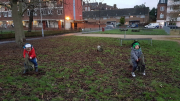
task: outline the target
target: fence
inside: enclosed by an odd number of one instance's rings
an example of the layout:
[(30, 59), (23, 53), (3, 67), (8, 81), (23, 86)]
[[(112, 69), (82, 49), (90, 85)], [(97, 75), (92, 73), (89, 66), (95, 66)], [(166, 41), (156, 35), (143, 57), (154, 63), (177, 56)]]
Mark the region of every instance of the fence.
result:
[(167, 34), (170, 34), (170, 28), (166, 26), (163, 27), (163, 28)]

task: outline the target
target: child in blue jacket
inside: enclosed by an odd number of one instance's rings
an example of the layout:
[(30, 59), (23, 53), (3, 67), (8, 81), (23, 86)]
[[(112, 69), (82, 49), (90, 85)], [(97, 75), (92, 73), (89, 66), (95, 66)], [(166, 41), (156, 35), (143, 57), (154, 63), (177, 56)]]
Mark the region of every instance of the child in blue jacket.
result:
[(136, 76), (135, 73), (134, 73), (138, 66), (138, 70), (142, 72), (143, 75), (145, 75), (145, 67), (144, 56), (140, 47), (140, 46), (139, 42), (135, 41), (136, 42), (132, 43), (131, 54), (131, 63), (133, 67), (132, 72), (133, 73), (131, 73), (134, 78)]

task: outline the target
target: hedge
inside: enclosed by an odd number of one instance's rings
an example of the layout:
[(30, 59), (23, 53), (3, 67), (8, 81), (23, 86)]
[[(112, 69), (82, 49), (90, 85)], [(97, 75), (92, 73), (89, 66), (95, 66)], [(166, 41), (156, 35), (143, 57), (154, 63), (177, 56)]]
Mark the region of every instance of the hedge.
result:
[[(60, 31), (44, 31), (44, 36), (58, 35), (60, 35), (68, 33), (74, 33), (79, 31), (71, 30), (62, 30)], [(25, 32), (25, 36), (28, 37), (38, 37), (42, 36), (42, 32), (40, 31), (38, 32)], [(15, 38), (15, 34), (14, 33), (11, 33), (7, 34), (0, 34), (0, 39), (6, 39), (11, 38)]]

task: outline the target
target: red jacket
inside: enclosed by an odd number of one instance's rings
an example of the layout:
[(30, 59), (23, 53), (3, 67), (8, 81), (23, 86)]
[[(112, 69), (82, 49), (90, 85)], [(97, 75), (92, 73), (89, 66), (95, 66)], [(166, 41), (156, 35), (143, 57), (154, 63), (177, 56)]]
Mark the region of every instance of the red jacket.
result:
[(36, 58), (36, 56), (34, 48), (32, 47), (31, 51), (29, 53), (25, 48), (23, 53), (24, 59), (26, 55), (26, 53), (30, 56), (28, 57)]

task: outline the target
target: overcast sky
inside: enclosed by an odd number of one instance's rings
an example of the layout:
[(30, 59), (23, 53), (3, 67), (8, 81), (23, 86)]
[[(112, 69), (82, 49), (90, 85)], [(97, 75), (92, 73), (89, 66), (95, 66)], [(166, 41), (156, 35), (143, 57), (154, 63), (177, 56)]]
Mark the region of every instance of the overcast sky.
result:
[(146, 2), (145, 6), (146, 4), (146, 7), (150, 7), (151, 10), (153, 7), (157, 8), (157, 5), (159, 0), (94, 0), (98, 2), (101, 1), (103, 1), (103, 3), (107, 3), (107, 5), (109, 5), (114, 6), (112, 5), (117, 4), (117, 7), (120, 8), (132, 8), (136, 5), (140, 5)]

